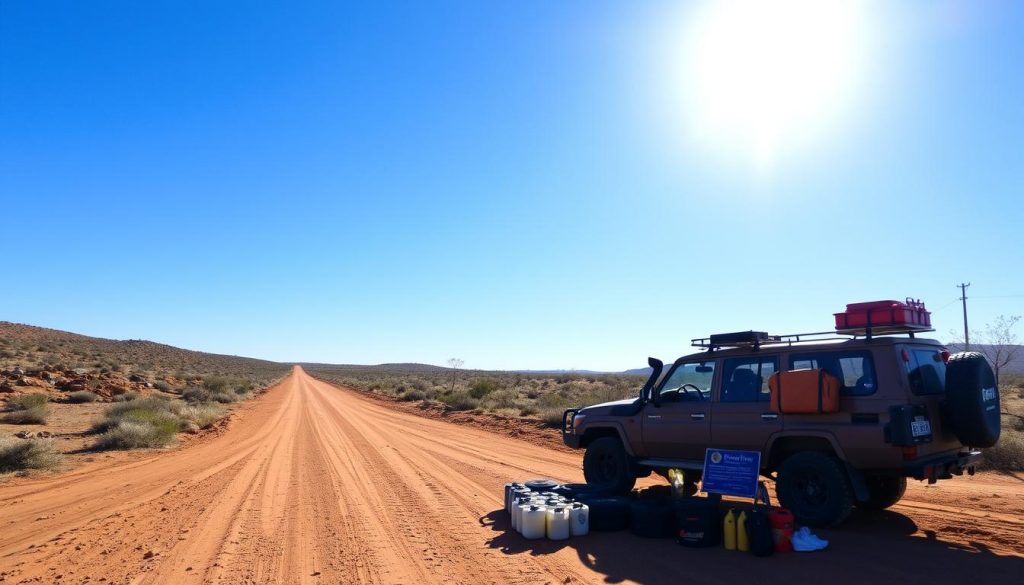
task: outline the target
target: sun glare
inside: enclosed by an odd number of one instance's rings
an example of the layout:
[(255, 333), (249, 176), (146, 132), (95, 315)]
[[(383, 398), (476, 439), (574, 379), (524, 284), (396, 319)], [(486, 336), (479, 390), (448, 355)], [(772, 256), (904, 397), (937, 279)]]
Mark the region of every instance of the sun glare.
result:
[(709, 3), (698, 11), (686, 38), (686, 67), (684, 85), (692, 128), (696, 129), (701, 140), (736, 155), (749, 156), (758, 167), (772, 167), (778, 158), (796, 148), (815, 142), (829, 126), (835, 123), (856, 92), (863, 73), (868, 33), (863, 2), (834, 0), (778, 0), (771, 3), (754, 0)]

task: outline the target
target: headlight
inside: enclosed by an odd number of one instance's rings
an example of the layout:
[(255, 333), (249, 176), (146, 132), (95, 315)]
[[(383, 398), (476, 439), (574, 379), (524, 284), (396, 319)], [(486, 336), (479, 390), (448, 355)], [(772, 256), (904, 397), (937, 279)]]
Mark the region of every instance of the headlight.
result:
[(573, 431), (575, 432), (582, 424), (586, 416), (578, 414), (573, 417)]

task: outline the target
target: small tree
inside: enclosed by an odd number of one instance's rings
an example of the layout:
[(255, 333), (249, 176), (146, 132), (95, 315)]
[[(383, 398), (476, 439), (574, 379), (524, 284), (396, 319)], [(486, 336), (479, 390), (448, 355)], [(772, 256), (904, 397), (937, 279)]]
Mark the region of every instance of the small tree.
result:
[(1000, 315), (992, 322), (987, 324), (982, 339), (985, 343), (978, 348), (992, 364), (997, 384), (1000, 378), (1000, 371), (1013, 362), (1021, 350), (1020, 340), (1014, 330), (1017, 323), (1021, 320), (1021, 316), (1010, 316)]
[(1000, 372), (1017, 358), (1021, 350), (1020, 340), (1014, 331), (1015, 327), (1022, 317), (1000, 315), (993, 321), (987, 324), (983, 332), (971, 331), (972, 339), (978, 340), (972, 343), (972, 350), (982, 353), (992, 366), (997, 384), (1000, 378)]
[(461, 359), (452, 357), (447, 361), (448, 365), (452, 368), (451, 391), (454, 391), (455, 384), (458, 370), (465, 362)]

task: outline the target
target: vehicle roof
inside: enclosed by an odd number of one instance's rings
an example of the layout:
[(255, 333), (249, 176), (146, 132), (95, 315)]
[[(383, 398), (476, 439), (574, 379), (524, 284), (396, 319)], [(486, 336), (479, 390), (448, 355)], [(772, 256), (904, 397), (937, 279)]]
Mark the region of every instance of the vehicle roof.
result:
[(756, 353), (769, 353), (773, 354), (788, 351), (811, 351), (823, 349), (863, 348), (873, 346), (890, 346), (909, 343), (942, 347), (945, 345), (937, 340), (918, 337), (900, 336), (879, 336), (868, 339), (863, 337), (844, 339), (832, 339), (812, 341), (775, 342), (763, 344), (757, 347), (751, 346), (729, 347), (725, 348), (700, 351), (682, 356), (675, 361), (704, 357), (711, 358), (742, 356), (747, 356)]

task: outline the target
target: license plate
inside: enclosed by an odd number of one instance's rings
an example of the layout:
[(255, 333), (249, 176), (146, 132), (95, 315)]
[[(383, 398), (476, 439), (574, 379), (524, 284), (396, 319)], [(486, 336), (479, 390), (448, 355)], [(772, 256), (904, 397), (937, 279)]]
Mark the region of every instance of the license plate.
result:
[(929, 420), (915, 420), (911, 422), (912, 437), (918, 437), (927, 436), (932, 434)]

